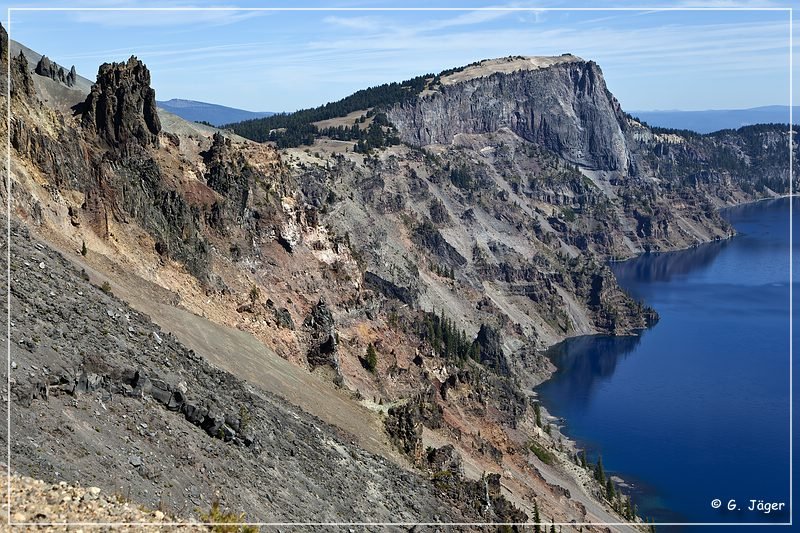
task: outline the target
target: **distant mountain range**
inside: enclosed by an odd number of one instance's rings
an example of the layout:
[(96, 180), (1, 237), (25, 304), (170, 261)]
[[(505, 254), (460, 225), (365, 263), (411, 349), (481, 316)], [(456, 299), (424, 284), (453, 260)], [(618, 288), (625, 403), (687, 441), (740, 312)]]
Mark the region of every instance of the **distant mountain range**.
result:
[(186, 120), (195, 122), (200, 121), (207, 122), (215, 126), (219, 126), (241, 121), (266, 117), (273, 115), (273, 112), (254, 112), (210, 103), (181, 99), (173, 99), (166, 101), (157, 101), (159, 107)]
[[(715, 110), (688, 111), (674, 110), (632, 111), (630, 114), (644, 121), (651, 126), (679, 129), (685, 129), (703, 133), (708, 133), (724, 129), (737, 129), (743, 126), (762, 123), (788, 123), (789, 113), (789, 106), (774, 105), (743, 109)], [(796, 106), (793, 109), (793, 122), (796, 124), (800, 123), (800, 107)]]

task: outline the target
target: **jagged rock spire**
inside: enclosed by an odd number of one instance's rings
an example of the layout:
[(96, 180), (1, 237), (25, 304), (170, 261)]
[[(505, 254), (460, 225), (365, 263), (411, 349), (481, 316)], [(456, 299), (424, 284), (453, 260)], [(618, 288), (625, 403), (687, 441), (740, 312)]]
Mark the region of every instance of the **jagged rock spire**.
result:
[(85, 126), (94, 130), (111, 144), (118, 147), (135, 143), (145, 146), (157, 146), (161, 126), (156, 107), (155, 92), (150, 85), (150, 73), (146, 66), (134, 55), (127, 62), (104, 64), (100, 66), (96, 82), (93, 86), (83, 106), (82, 117)]

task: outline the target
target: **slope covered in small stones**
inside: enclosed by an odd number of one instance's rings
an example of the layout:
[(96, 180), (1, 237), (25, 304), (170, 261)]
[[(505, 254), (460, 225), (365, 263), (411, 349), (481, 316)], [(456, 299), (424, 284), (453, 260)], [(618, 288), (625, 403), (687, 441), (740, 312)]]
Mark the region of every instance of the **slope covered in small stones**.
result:
[[(4, 498), (0, 512), (0, 527), (8, 527), (9, 505), (11, 510), (10, 516), (14, 531), (40, 529), (45, 529), (50, 532), (64, 532), (76, 530), (68, 523), (135, 523), (135, 526), (116, 526), (114, 531), (163, 532), (206, 532), (210, 530), (210, 526), (186, 523), (186, 520), (170, 517), (160, 510), (147, 511), (140, 506), (124, 500), (124, 496), (119, 494), (105, 493), (97, 487), (84, 487), (71, 485), (63, 481), (53, 485), (26, 476), (10, 475), (10, 493), (8, 499)], [(182, 526), (168, 526), (163, 524), (172, 522), (184, 522)], [(0, 470), (4, 478), (7, 473)]]
[(481, 517), (468, 504), (443, 501), (426, 479), (350, 445), (332, 428), (283, 401), (248, 385), (230, 374), (216, 370), (124, 302), (90, 284), (64, 258), (30, 236), (26, 228), (12, 224), (12, 353), (11, 468), (36, 477), (56, 478), (86, 486), (94, 485), (154, 508), (161, 507), (176, 513), (193, 513), (217, 500), (225, 507), (259, 521), (452, 521)]

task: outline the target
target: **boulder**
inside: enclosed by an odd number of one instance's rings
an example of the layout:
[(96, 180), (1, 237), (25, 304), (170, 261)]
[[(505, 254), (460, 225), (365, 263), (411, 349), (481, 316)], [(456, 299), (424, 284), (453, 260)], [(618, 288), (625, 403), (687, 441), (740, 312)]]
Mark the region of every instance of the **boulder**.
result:
[(181, 409), (187, 421), (195, 425), (201, 425), (208, 413), (208, 409), (204, 406), (186, 402), (184, 402)]
[(133, 394), (136, 396), (142, 397), (146, 395), (150, 395), (152, 392), (152, 384), (149, 378), (141, 372), (137, 371), (132, 384), (133, 388)]
[(275, 319), (279, 327), (287, 329), (294, 330), (295, 326), (290, 313), (287, 308), (283, 307), (284, 308), (274, 309), (274, 313)]
[(201, 426), (211, 437), (220, 438), (223, 426), (225, 426), (225, 420), (224, 416), (210, 412), (205, 417), (201, 425)]
[(168, 405), (172, 396), (172, 391), (170, 385), (163, 381), (158, 379), (153, 379), (151, 382), (151, 394), (154, 399), (160, 403)]
[(221, 434), (222, 438), (225, 442), (229, 442), (235, 438), (237, 434), (237, 432), (227, 424), (223, 424), (221, 428)]
[(167, 408), (172, 411), (180, 411), (184, 403), (185, 399), (185, 395), (181, 391), (176, 389), (177, 390), (173, 390), (168, 402), (167, 403)]
[(96, 374), (83, 372), (78, 378), (75, 383), (73, 393), (85, 393), (92, 392), (102, 387), (102, 377)]

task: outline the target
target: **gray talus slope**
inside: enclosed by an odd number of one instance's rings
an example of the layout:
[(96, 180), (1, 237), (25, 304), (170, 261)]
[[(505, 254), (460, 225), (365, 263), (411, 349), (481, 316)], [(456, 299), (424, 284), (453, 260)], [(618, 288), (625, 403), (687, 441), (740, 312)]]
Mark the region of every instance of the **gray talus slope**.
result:
[(275, 396), (253, 388), (228, 373), (215, 369), (128, 305), (89, 284), (62, 256), (32, 239), (26, 229), (14, 224), (12, 232), (12, 341), (11, 468), (17, 472), (100, 487), (153, 507), (161, 505), (183, 516), (208, 507), (213, 498), (258, 520), (401, 520), (422, 521), (457, 518), (422, 479), (340, 439), (334, 429)]

